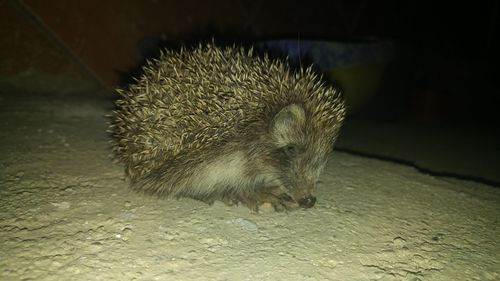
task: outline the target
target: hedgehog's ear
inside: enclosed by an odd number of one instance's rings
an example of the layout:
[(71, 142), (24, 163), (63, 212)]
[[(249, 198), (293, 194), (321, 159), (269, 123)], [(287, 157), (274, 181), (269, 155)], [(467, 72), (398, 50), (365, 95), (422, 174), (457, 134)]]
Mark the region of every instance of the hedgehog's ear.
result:
[(304, 125), (305, 121), (305, 113), (302, 105), (292, 104), (281, 109), (275, 116), (272, 121), (271, 128), (271, 133), (273, 137), (279, 145), (286, 145), (292, 143), (297, 142)]

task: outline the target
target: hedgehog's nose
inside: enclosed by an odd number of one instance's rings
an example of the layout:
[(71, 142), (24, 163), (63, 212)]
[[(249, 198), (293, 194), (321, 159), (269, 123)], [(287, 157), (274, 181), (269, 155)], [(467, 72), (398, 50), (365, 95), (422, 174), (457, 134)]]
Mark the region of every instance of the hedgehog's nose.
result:
[(298, 200), (298, 204), (303, 208), (309, 208), (313, 207), (316, 201), (316, 197), (311, 196), (307, 196)]

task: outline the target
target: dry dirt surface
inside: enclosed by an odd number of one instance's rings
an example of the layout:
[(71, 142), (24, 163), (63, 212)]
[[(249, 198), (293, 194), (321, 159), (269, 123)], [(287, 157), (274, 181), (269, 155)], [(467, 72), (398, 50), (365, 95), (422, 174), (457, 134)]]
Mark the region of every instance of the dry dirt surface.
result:
[(258, 215), (241, 206), (230, 207), (218, 202), (212, 206), (190, 199), (175, 200), (155, 198), (130, 191), (126, 185), (122, 168), (110, 160), (105, 115), (112, 102), (1, 94), (0, 103), (0, 280), (413, 280), (500, 280), (500, 189), (476, 183), (428, 176), (407, 166), (335, 152), (319, 184), (318, 202), (315, 208), (286, 213), (278, 213), (264, 208)]

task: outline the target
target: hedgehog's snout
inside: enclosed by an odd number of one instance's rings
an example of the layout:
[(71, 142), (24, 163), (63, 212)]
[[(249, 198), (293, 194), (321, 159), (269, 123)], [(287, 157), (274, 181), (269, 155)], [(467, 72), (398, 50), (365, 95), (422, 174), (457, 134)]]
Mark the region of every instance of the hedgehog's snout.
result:
[(316, 201), (316, 197), (312, 196), (306, 196), (298, 200), (298, 203), (300, 207), (305, 208), (310, 208), (314, 206)]

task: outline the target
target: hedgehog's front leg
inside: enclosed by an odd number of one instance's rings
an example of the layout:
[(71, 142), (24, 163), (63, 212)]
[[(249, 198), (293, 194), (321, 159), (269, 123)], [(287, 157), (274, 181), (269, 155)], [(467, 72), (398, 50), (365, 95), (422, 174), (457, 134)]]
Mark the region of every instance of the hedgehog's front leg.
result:
[(274, 208), (278, 212), (282, 212), (288, 210), (296, 209), (298, 206), (297, 202), (288, 194), (286, 189), (281, 186), (276, 186), (278, 187), (266, 188), (255, 191), (255, 193), (247, 195), (243, 197), (239, 198), (239, 201), (246, 205), (246, 206), (257, 213), (259, 209), (259, 206), (265, 203), (270, 203)]
[(269, 188), (262, 190), (261, 195), (263, 203), (271, 203), (274, 208), (277, 212), (281, 212), (298, 208), (298, 204), (288, 192), (288, 190), (282, 186), (277, 187)]

